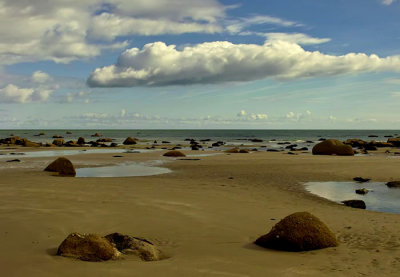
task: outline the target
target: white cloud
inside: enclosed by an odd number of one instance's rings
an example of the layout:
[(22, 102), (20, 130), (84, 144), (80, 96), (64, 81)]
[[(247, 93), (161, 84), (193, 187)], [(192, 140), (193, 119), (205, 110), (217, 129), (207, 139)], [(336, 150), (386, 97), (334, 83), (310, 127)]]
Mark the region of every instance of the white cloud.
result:
[[(86, 91), (79, 91), (77, 92), (68, 92), (65, 97), (64, 101), (61, 102), (65, 102), (70, 103), (76, 100), (84, 97), (90, 94), (90, 92)], [(84, 101), (86, 104), (86, 100), (88, 100), (89, 99), (85, 99)]]
[(306, 111), (306, 115), (310, 116), (312, 114), (311, 111), (307, 110)]
[(247, 112), (245, 110), (241, 110), (237, 115), (239, 117), (243, 117), (247, 115)]
[(302, 33), (265, 33), (265, 35), (268, 39), (268, 41), (285, 41), (298, 44), (301, 45), (305, 45), (320, 44), (328, 42), (332, 39), (328, 38), (314, 38)]
[(202, 32), (210, 33), (221, 30), (219, 23), (224, 16), (226, 7), (222, 5), (216, 0), (205, 0), (201, 1), (191, 0), (84, 0), (49, 0), (1, 0), (0, 7), (0, 64), (11, 64), (26, 61), (49, 60), (65, 63), (78, 59), (84, 59), (94, 57), (100, 54), (102, 50), (127, 47), (127, 42), (120, 42), (114, 43), (110, 41), (117, 37), (137, 34), (144, 35), (151, 35), (167, 33), (179, 34), (190, 32)]
[(47, 100), (50, 95), (53, 91), (48, 89), (36, 88), (37, 89), (29, 88), (20, 88), (12, 84), (10, 84), (5, 87), (0, 89), (0, 103), (24, 103), (38, 101), (43, 101)]
[(290, 113), (286, 114), (286, 118), (290, 119), (295, 117), (295, 113), (293, 112), (288, 112)]
[(177, 49), (175, 45), (167, 45), (161, 41), (145, 45), (142, 49), (134, 48), (125, 51), (119, 56), (117, 64), (95, 69), (91, 74), (88, 80), (89, 85), (95, 87), (119, 87), (203, 84), (249, 81), (271, 77), (283, 80), (320, 76), (331, 76), (363, 72), (374, 72), (385, 71), (400, 72), (400, 56), (390, 56), (382, 59), (376, 55), (368, 55), (361, 53), (351, 53), (340, 56), (329, 55), (316, 51), (307, 51), (296, 43), (278, 40), (268, 41), (263, 45), (249, 44), (235, 44), (225, 41), (210, 42), (186, 47), (181, 50)]
[(264, 15), (257, 15), (247, 18), (241, 18), (234, 20), (226, 21), (227, 25), (226, 27), (227, 31), (233, 34), (241, 33), (244, 29), (253, 25), (257, 25), (266, 24), (276, 25), (286, 27), (302, 26), (303, 25), (295, 22), (283, 19), (276, 17)]
[(36, 83), (44, 83), (50, 81), (51, 79), (50, 75), (47, 74), (47, 73), (40, 71), (35, 71), (32, 76), (32, 81)]
[(328, 118), (330, 119), (328, 120), (335, 121), (336, 121), (337, 118), (334, 116), (330, 115)]

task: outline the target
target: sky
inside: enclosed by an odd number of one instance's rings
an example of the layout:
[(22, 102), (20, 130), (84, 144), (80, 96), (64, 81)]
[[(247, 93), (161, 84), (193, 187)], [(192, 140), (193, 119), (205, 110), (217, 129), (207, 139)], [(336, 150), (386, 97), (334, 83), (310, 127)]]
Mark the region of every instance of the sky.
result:
[(240, 0), (13, 0), (0, 0), (0, 129), (252, 129), (400, 129), (400, 0)]

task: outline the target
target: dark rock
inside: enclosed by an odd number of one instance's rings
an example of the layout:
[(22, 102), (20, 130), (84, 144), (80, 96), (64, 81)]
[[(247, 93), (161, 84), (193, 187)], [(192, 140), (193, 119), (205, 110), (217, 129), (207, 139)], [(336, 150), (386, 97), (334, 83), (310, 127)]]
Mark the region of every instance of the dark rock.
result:
[(96, 133), (90, 136), (94, 137), (100, 137), (103, 135), (101, 134), (96, 132)]
[(354, 181), (362, 183), (370, 181), (372, 179), (360, 177), (354, 177), (353, 179)]
[(162, 141), (163, 144), (170, 144), (172, 142), (166, 141)]
[(235, 147), (236, 148), (229, 149), (224, 152), (228, 153), (239, 153), (239, 148)]
[(349, 156), (353, 156), (354, 152), (351, 146), (349, 145), (344, 144), (340, 141), (332, 139), (329, 139), (315, 145), (312, 150), (313, 155), (330, 155)]
[(177, 150), (174, 150), (167, 152), (162, 156), (171, 157), (183, 157), (187, 156), (183, 153)]
[(86, 142), (84, 138), (83, 137), (79, 137), (77, 143), (77, 144), (82, 145), (84, 145)]
[(110, 138), (100, 138), (102, 139), (98, 139), (97, 142), (111, 142), (114, 140)]
[(52, 143), (54, 145), (58, 146), (62, 146), (64, 143), (64, 139), (54, 139)]
[(239, 153), (249, 153), (249, 150), (247, 149), (241, 149), (240, 148)]
[(400, 188), (400, 181), (389, 181), (391, 182), (387, 182), (386, 185), (387, 187), (392, 188)]
[(330, 247), (334, 247), (338, 245), (335, 235), (331, 232), (327, 226), (316, 217), (307, 212), (299, 212), (290, 215), (284, 218), (273, 227), (269, 233), (258, 238), (254, 243), (265, 248), (270, 248), (280, 250), (297, 252), (302, 251), (306, 251), (320, 249)]
[(70, 131), (66, 131), (66, 134), (72, 134), (72, 132)]
[(7, 160), (7, 162), (20, 162), (20, 160), (18, 159), (15, 159), (11, 160)]
[(76, 174), (75, 168), (74, 167), (70, 160), (67, 159), (63, 157), (60, 157), (48, 165), (45, 169), (45, 171), (56, 172), (63, 176), (75, 176)]
[(261, 139), (252, 139), (251, 142), (259, 143), (264, 141)]
[(368, 193), (370, 191), (368, 189), (364, 188), (360, 189), (356, 189), (355, 192), (358, 194), (364, 195)]
[(397, 138), (390, 138), (386, 141), (389, 143), (397, 147), (399, 147), (400, 145), (400, 137), (395, 137)]
[(267, 152), (280, 152), (280, 150), (276, 149), (267, 149)]
[(366, 209), (366, 205), (364, 201), (360, 200), (345, 200), (347, 201), (342, 201), (343, 204), (350, 207), (355, 208), (362, 209)]
[(110, 144), (110, 147), (117, 147), (118, 145), (118, 144), (113, 142), (113, 143)]
[(129, 137), (125, 139), (123, 143), (125, 145), (132, 145), (137, 144), (137, 140), (131, 137)]
[(53, 135), (52, 139), (53, 138), (57, 138), (55, 139), (59, 138), (63, 138), (63, 136), (59, 135)]

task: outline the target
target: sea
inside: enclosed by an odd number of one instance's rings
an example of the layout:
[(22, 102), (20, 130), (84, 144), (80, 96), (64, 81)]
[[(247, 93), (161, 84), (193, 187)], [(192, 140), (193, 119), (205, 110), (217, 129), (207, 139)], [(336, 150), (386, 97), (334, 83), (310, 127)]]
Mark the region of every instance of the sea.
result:
[[(5, 138), (13, 135), (28, 139), (37, 142), (42, 142), (44, 143), (53, 141), (53, 135), (62, 135), (66, 141), (71, 140), (75, 140), (79, 137), (83, 137), (88, 141), (96, 139), (91, 136), (95, 133), (100, 133), (103, 138), (111, 138), (117, 143), (122, 143), (128, 136), (147, 141), (168, 141), (174, 143), (181, 143), (188, 139), (218, 141), (222, 141), (233, 144), (242, 144), (246, 141), (250, 141), (254, 139), (258, 139), (263, 141), (262, 143), (276, 144), (280, 142), (286, 142), (302, 144), (308, 141), (316, 142), (322, 138), (328, 139), (332, 138), (340, 140), (355, 138), (366, 140), (386, 141), (391, 136), (396, 137), (400, 135), (400, 130), (275, 130), (233, 129), (183, 129), (179, 130), (173, 129), (162, 129), (158, 130), (152, 129), (105, 129), (101, 130), (97, 129), (28, 129), (4, 130), (0, 130), (0, 138)], [(43, 132), (45, 135), (38, 135)], [(68, 130), (72, 134), (67, 134)]]

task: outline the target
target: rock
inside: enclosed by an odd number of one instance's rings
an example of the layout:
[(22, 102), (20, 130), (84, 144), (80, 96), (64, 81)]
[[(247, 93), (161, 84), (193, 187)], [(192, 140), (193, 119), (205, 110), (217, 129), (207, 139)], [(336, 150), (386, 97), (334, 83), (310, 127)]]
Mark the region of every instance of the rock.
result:
[(378, 150), (376, 146), (372, 144), (367, 144), (363, 146), (363, 149), (369, 151), (374, 151)]
[(400, 188), (400, 181), (389, 181), (391, 182), (387, 182), (386, 185), (387, 186), (390, 188)]
[(54, 139), (52, 143), (54, 145), (58, 146), (62, 146), (64, 143), (64, 139)]
[(113, 143), (110, 144), (110, 147), (117, 147), (118, 145), (118, 144), (113, 142)]
[(239, 153), (249, 153), (249, 150), (247, 149), (241, 149), (240, 148)]
[(393, 145), (394, 146), (399, 147), (400, 145), (400, 137), (395, 137), (397, 138), (390, 138), (386, 141), (389, 143)]
[(235, 148), (229, 149), (224, 152), (228, 153), (239, 153), (239, 150), (236, 146)]
[(114, 141), (110, 138), (101, 138), (103, 139), (98, 139), (97, 142), (110, 142)]
[(66, 134), (72, 134), (72, 132), (70, 131), (66, 131)]
[(101, 137), (102, 135), (101, 134), (96, 132), (96, 133), (90, 136), (94, 137)]
[(251, 142), (257, 142), (255, 143), (259, 142), (257, 143), (262, 142), (264, 141), (260, 139), (252, 139)]
[(70, 147), (77, 147), (81, 145), (77, 144), (77, 141), (70, 140), (72, 141), (67, 141), (65, 144), (65, 146)]
[(224, 142), (220, 141), (216, 141), (218, 142), (212, 143), (213, 148), (214, 147), (219, 147), (224, 145)]
[(160, 250), (156, 248), (154, 244), (147, 240), (118, 233), (113, 233), (104, 237), (113, 244), (114, 244), (117, 249), (124, 254), (134, 254), (141, 258), (142, 260), (147, 261), (155, 261), (162, 260), (163, 256)]
[(318, 139), (318, 141), (325, 141), (327, 139), (323, 138), (319, 138), (321, 139)]
[(15, 159), (11, 160), (7, 160), (7, 162), (20, 162), (20, 160), (18, 159)]
[(315, 145), (312, 150), (312, 154), (315, 155), (332, 155), (349, 156), (353, 156), (354, 152), (351, 146), (349, 145), (344, 144), (340, 141), (333, 139), (329, 139)]
[(203, 142), (208, 142), (212, 140), (210, 139), (203, 139), (199, 141)]
[(53, 135), (52, 139), (53, 138), (63, 138), (63, 136), (59, 135)]
[(137, 144), (137, 140), (131, 137), (129, 137), (125, 139), (123, 143), (125, 145), (130, 145)]
[(77, 143), (78, 145), (82, 145), (86, 143), (85, 138), (81, 137), (79, 137)]
[(366, 205), (364, 201), (360, 200), (345, 200), (347, 201), (342, 201), (343, 204), (350, 207), (355, 208), (362, 209), (366, 209)]
[(172, 142), (166, 141), (162, 141), (162, 144), (170, 144)]
[(377, 135), (370, 135), (367, 137), (380, 137)]
[(103, 237), (95, 234), (86, 234), (72, 233), (64, 240), (58, 248), (57, 255), (79, 259), (85, 261), (90, 261), (95, 262), (104, 261), (117, 258), (121, 255), (118, 251), (110, 241)]
[(286, 154), (293, 155), (298, 155), (298, 154), (293, 152), (289, 152)]
[(280, 152), (280, 150), (276, 149), (267, 149), (267, 152)]
[(258, 238), (254, 243), (262, 247), (294, 252), (320, 249), (329, 247), (333, 247), (338, 245), (335, 235), (329, 230), (327, 226), (316, 217), (307, 212), (297, 212), (286, 217), (276, 224), (269, 233)]
[(368, 189), (364, 188), (360, 189), (356, 189), (355, 191), (357, 194), (364, 195), (368, 193), (370, 191)]
[(185, 157), (187, 156), (183, 153), (177, 150), (174, 150), (166, 152), (163, 156), (170, 157)]
[(40, 132), (39, 135), (40, 136), (42, 136), (46, 134), (44, 132)]
[(40, 147), (41, 145), (41, 144), (30, 141), (28, 139), (24, 138), (23, 140), (22, 138), (22, 142), (21, 144), (26, 147)]
[(351, 145), (353, 147), (361, 147), (367, 144), (367, 142), (363, 140), (359, 139), (348, 139), (343, 143), (346, 144)]
[(45, 169), (45, 171), (56, 172), (63, 176), (75, 176), (76, 174), (75, 168), (74, 167), (70, 160), (67, 159), (63, 157), (60, 157), (48, 165)]
[(369, 178), (355, 177), (353, 179), (354, 181), (362, 183), (370, 181), (370, 179)]
[(191, 145), (191, 150), (196, 151), (198, 151), (200, 149), (198, 145)]

